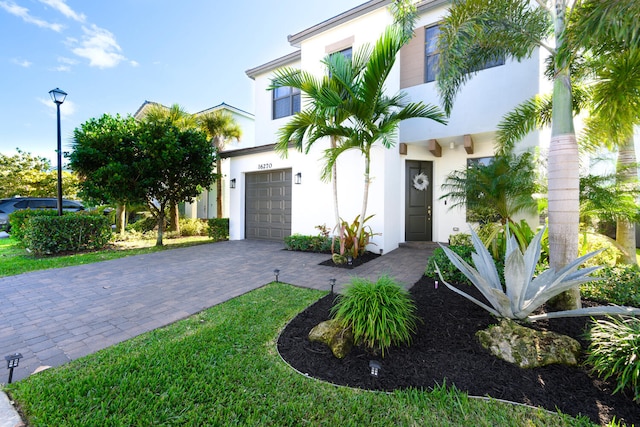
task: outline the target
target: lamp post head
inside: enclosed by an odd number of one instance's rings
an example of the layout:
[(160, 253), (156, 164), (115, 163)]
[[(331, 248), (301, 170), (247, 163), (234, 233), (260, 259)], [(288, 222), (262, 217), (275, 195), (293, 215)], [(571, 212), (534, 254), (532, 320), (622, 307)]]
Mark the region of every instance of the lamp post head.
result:
[(59, 105), (63, 103), (64, 102), (67, 95), (67, 93), (62, 90), (58, 88), (57, 88), (50, 91), (49, 92), (51, 98), (54, 103)]

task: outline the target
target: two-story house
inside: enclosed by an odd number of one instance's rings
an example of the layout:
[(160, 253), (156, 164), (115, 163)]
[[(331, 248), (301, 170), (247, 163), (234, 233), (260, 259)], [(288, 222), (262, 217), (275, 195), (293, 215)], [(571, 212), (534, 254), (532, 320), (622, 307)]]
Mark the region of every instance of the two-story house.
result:
[[(321, 62), (326, 55), (351, 49), (353, 53), (367, 43), (372, 46), (393, 19), (388, 7), (392, 0), (372, 0), (288, 37), (288, 41), (294, 49), (293, 53), (247, 70), (247, 75), (254, 80), (255, 98), (255, 144), (252, 148), (236, 149), (232, 146), (223, 155), (229, 159), (230, 234), (232, 239), (252, 238), (278, 240), (292, 233), (317, 234), (315, 226), (326, 224), (330, 229), (334, 224), (332, 184), (320, 180), (323, 153), (329, 144), (316, 143), (308, 155), (291, 150), (284, 159), (273, 150), (279, 128), (306, 104), (303, 95), (288, 88), (268, 91), (274, 71), (282, 67), (294, 67), (319, 75), (325, 72)], [(367, 223), (376, 235), (370, 250), (388, 252), (409, 241), (447, 241), (450, 235), (467, 230), (465, 209), (451, 209), (440, 188), (447, 174), (454, 170), (464, 168), (468, 162), (493, 156), (496, 126), (502, 116), (522, 101), (544, 90), (541, 75), (544, 59), (536, 51), (529, 60), (518, 62), (507, 60), (490, 64), (469, 82), (457, 98), (447, 126), (423, 119), (412, 119), (401, 124), (395, 148), (389, 150), (379, 146), (373, 150), (371, 162), (371, 182), (367, 212), (375, 216)], [(423, 101), (428, 104), (439, 104), (435, 81), (435, 66), (438, 54), (436, 40), (439, 22), (446, 13), (448, 1), (428, 0), (418, 4), (419, 15), (413, 39), (402, 50), (386, 85), (386, 90), (393, 95), (403, 89), (413, 101)], [(363, 160), (359, 152), (347, 152), (338, 159), (339, 211), (344, 220), (351, 221), (360, 213), (363, 191)], [(544, 135), (533, 132), (520, 146), (537, 146)], [(423, 177), (417, 185), (414, 179), (419, 173)]]

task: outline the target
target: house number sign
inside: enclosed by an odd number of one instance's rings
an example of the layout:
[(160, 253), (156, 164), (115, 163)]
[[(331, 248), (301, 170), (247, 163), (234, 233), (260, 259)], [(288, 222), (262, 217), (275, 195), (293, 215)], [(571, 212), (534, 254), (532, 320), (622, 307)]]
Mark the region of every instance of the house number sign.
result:
[(262, 170), (267, 169), (271, 169), (272, 167), (272, 163), (261, 163), (263, 164), (258, 164), (258, 169)]

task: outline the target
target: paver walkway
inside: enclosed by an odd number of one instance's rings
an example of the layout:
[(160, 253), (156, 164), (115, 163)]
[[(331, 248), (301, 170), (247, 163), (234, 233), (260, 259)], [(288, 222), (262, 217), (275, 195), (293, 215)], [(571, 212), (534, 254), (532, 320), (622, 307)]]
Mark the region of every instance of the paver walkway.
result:
[(1, 304), (0, 309), (0, 357), (18, 352), (24, 356), (13, 375), (13, 381), (23, 379), (40, 366), (57, 366), (156, 328), (160, 327), (247, 292), (274, 280), (274, 269), (280, 269), (279, 281), (309, 288), (329, 290), (329, 278), (337, 278), (337, 292), (354, 275), (375, 279), (382, 274), (389, 274), (409, 287), (420, 278), (433, 247), (400, 248), (352, 270), (317, 265), (328, 255), (285, 251), (280, 243), (245, 240), (222, 242), (171, 250), (85, 265), (29, 273), (0, 279)]

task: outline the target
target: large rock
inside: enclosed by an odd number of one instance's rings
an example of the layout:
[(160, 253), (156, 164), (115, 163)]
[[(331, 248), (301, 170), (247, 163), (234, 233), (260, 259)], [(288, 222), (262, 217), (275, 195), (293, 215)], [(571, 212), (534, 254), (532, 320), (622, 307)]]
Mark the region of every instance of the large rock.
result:
[(552, 364), (558, 364), (576, 365), (581, 349), (580, 343), (570, 337), (547, 331), (539, 331), (519, 325), (510, 319), (502, 319), (498, 325), (493, 325), (485, 330), (478, 331), (476, 335), (483, 347), (487, 349), (495, 356), (524, 368), (530, 368)]
[(344, 328), (339, 322), (334, 319), (322, 322), (314, 327), (309, 334), (309, 340), (311, 341), (324, 343), (330, 348), (335, 357), (342, 359), (350, 352), (353, 346), (353, 335), (350, 328)]

